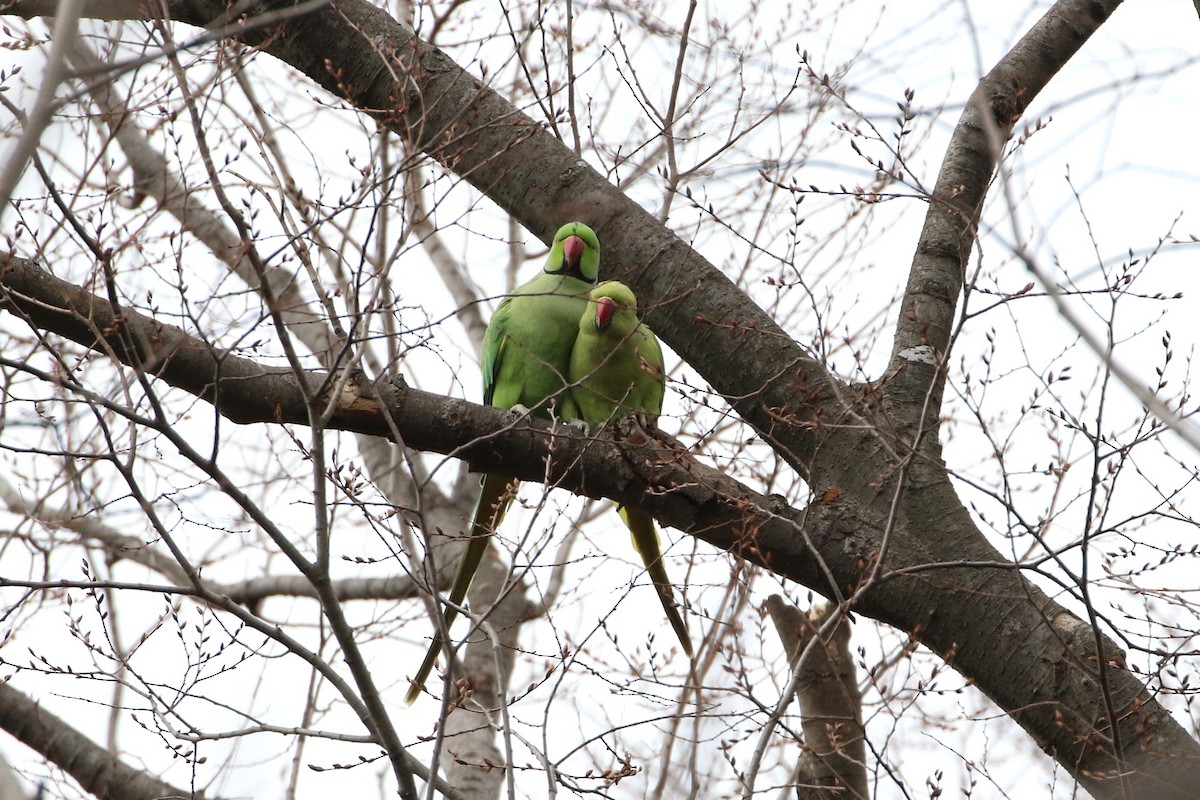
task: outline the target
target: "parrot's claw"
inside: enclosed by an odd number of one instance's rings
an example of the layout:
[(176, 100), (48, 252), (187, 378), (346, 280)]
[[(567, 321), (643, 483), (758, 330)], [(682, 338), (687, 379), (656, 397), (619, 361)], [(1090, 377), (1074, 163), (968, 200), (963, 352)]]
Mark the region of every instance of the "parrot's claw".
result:
[[(586, 434), (590, 433), (591, 427), (582, 419), (573, 413), (568, 417), (559, 416), (558, 413), (551, 413), (552, 427), (555, 431), (561, 428), (575, 429)], [(557, 412), (558, 408), (554, 408), (552, 412)]]
[(519, 403), (512, 406), (507, 410), (516, 418), (521, 418), (531, 414), (533, 410), (522, 404)]
[(632, 438), (638, 435), (642, 438), (648, 438), (648, 434), (656, 430), (656, 425), (649, 416), (640, 412), (636, 412), (616, 422), (615, 429), (620, 435), (626, 438)]
[(647, 432), (654, 432), (657, 428), (657, 423), (655, 418), (644, 412), (635, 412), (632, 417), (642, 429)]

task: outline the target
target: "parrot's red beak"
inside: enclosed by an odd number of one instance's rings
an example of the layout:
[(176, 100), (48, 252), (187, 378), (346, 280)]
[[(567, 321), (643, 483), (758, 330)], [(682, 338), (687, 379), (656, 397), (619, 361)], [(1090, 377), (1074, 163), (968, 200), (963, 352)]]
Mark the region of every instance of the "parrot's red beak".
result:
[(602, 330), (608, 327), (617, 309), (615, 301), (610, 297), (602, 297), (597, 301), (596, 318), (596, 327)]
[(585, 246), (583, 241), (579, 236), (573, 235), (565, 240), (563, 244), (564, 255), (566, 264), (574, 271), (578, 271), (581, 259)]

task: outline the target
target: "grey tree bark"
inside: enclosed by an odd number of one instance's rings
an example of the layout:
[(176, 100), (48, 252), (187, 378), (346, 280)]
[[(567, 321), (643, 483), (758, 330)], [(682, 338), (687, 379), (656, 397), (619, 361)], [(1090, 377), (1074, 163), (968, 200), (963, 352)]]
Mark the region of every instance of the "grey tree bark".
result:
[[(849, 619), (831, 604), (817, 604), (806, 614), (790, 604), (780, 595), (772, 595), (766, 602), (767, 610), (788, 654), (794, 674), (795, 693), (800, 705), (804, 735), (804, 750), (796, 763), (797, 800), (870, 800), (866, 763), (865, 733), (862, 714), (862, 700), (851, 642), (851, 625)], [(822, 633), (827, 623), (832, 627), (832, 632)]]

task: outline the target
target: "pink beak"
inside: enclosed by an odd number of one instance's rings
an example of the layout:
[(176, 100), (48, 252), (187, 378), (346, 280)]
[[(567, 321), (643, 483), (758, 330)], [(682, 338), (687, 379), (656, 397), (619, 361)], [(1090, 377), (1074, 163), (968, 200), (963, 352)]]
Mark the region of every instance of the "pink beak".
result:
[(602, 330), (608, 327), (617, 309), (617, 305), (613, 299), (609, 297), (602, 297), (597, 301), (596, 318), (596, 327)]
[(563, 245), (565, 260), (568, 265), (573, 269), (577, 270), (585, 247), (583, 240), (578, 236), (572, 235), (565, 240)]

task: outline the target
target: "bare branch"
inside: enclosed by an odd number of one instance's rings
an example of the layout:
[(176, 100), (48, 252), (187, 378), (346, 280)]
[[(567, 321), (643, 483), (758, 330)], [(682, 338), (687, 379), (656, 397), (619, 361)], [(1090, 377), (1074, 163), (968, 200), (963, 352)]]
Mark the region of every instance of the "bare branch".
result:
[(152, 775), (127, 765), (105, 748), (96, 744), (62, 719), (52, 714), (8, 683), (0, 683), (0, 726), (27, 745), (40, 752), (70, 775), (87, 791), (99, 798), (109, 797), (115, 800), (161, 800), (165, 798), (193, 798), (191, 789), (180, 789), (160, 781)]

